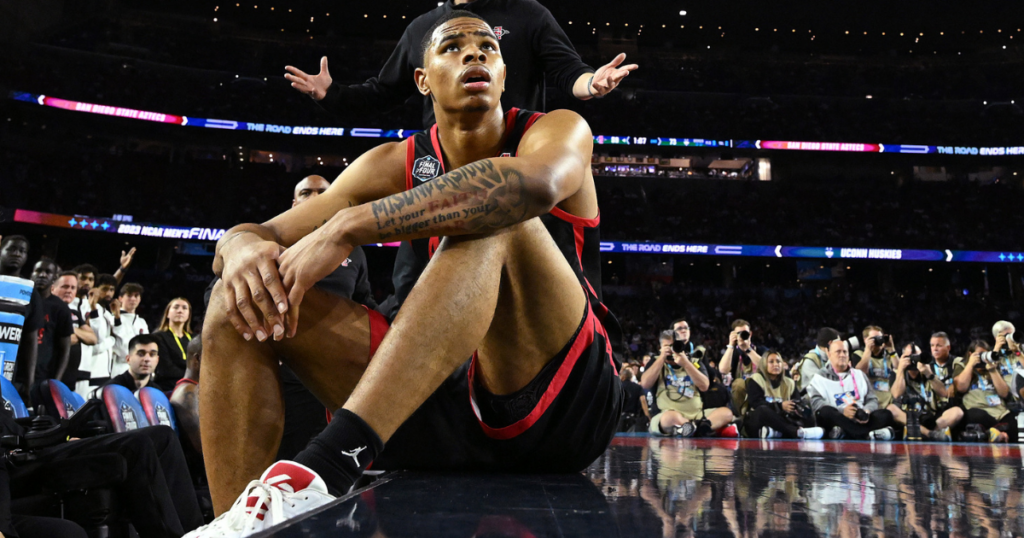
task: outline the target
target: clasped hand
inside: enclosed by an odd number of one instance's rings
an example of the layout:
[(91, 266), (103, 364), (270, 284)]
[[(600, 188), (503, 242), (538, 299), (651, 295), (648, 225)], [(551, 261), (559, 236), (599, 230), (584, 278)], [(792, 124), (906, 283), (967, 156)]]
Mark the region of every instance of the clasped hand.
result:
[(261, 342), (271, 336), (278, 342), (286, 336), (294, 337), (297, 331), (300, 305), (306, 292), (340, 265), (354, 248), (334, 241), (326, 226), (309, 234), (287, 249), (276, 242), (252, 238), (247, 243), (233, 245), (230, 250), (222, 255), (224, 261), (222, 275), (228, 318), (237, 331), (248, 341), (254, 336)]

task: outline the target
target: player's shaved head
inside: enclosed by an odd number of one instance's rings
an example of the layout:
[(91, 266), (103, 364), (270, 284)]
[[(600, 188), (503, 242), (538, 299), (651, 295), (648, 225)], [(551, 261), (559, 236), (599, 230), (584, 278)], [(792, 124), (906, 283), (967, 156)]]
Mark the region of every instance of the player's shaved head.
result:
[(294, 207), (325, 192), (330, 186), (330, 182), (323, 177), (318, 175), (311, 175), (304, 178), (296, 184), (293, 193), (293, 202), (292, 206)]

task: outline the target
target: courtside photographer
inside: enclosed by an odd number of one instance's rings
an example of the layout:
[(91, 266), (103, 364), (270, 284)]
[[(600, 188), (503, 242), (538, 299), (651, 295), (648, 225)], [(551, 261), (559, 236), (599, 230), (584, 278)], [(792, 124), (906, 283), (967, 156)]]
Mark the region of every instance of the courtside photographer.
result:
[(659, 339), (661, 346), (659, 354), (646, 365), (641, 380), (641, 386), (655, 394), (655, 401), (660, 412), (652, 417), (649, 430), (653, 435), (666, 436), (691, 437), (697, 434), (708, 434), (729, 424), (734, 418), (727, 406), (705, 412), (700, 394), (711, 386), (707, 370), (701, 359), (703, 353), (696, 349), (691, 356), (684, 350), (690, 347), (690, 343), (677, 340), (674, 330), (662, 331)]
[(838, 339), (829, 342), (828, 353), (829, 362), (815, 376), (809, 384), (808, 395), (818, 425), (824, 429), (829, 439), (856, 439), (891, 440), (894, 436), (892, 415), (888, 410), (878, 409), (878, 400), (864, 372), (851, 368), (847, 343)]
[(906, 345), (898, 362), (891, 386), (892, 403), (887, 407), (897, 424), (906, 428), (905, 439), (914, 440), (950, 441), (950, 430), (963, 419), (964, 412), (961, 407), (946, 403), (949, 395), (944, 380), (933, 371), (933, 357), (921, 354), (921, 349), (912, 343)]
[(747, 436), (765, 438), (785, 438), (820, 439), (824, 432), (822, 428), (813, 427), (813, 420), (810, 416), (809, 409), (800, 399), (794, 381), (785, 375), (785, 362), (779, 352), (771, 350), (766, 353), (757, 366), (755, 373), (747, 379), (747, 402), (749, 410), (745, 416), (743, 424)]

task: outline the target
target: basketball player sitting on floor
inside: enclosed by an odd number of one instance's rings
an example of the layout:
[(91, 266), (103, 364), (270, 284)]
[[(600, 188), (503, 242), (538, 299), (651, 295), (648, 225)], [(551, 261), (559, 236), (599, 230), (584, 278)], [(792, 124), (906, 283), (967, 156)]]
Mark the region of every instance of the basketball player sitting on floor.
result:
[[(214, 291), (203, 332), (201, 433), (217, 520), (188, 536), (245, 536), (322, 505), (348, 490), (372, 461), (377, 469), (575, 472), (584, 469), (607, 448), (619, 418), (622, 393), (605, 326), (613, 320), (600, 301), (599, 210), (591, 171), (592, 134), (586, 122), (573, 112), (557, 111), (545, 115), (514, 109), (503, 111), (500, 102), (506, 72), (497, 41), (488, 24), (474, 14), (456, 12), (437, 22), (424, 43), (424, 68), (416, 71), (415, 84), (433, 100), (438, 125), (405, 141), (377, 146), (350, 165), (325, 193), (261, 225), (245, 224), (231, 229), (219, 243), (214, 268), (223, 278)], [(396, 291), (405, 300), (393, 323), (349, 300), (310, 288), (339, 265), (357, 244), (403, 241), (395, 268)], [(281, 356), (334, 415), (333, 423), (291, 462), (272, 463), (281, 435), (282, 410), (276, 358)]]

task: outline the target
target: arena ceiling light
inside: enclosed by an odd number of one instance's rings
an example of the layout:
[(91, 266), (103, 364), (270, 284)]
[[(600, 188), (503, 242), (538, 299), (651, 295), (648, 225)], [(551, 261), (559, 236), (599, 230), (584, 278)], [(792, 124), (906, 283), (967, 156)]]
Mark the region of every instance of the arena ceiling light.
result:
[(680, 16), (685, 16), (687, 15), (687, 11), (685, 10), (681, 10), (679, 13)]

